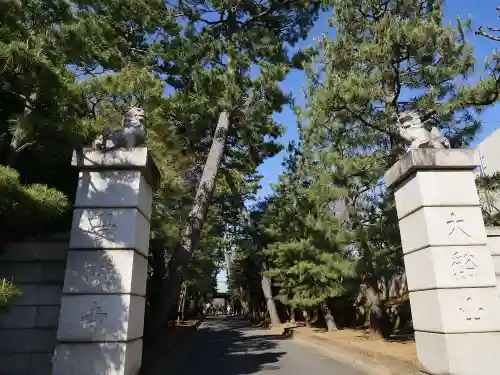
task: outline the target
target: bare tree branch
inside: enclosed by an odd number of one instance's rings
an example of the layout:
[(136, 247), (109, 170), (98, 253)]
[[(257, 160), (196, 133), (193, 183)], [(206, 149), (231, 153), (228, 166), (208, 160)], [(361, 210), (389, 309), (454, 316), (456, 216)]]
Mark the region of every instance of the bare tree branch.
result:
[[(500, 36), (497, 36), (490, 33), (485, 30), (482, 25), (481, 25), (477, 31), (474, 33), (477, 35), (481, 35), (486, 37), (492, 40), (496, 41), (500, 41)], [(490, 27), (491, 26), (486, 26), (487, 29), (492, 32), (499, 32), (500, 30), (500, 28)], [(497, 6), (496, 9), (500, 11), (500, 6)]]
[[(484, 29), (481, 25), (478, 30), (474, 33), (477, 35), (481, 35), (486, 37), (492, 40), (496, 41), (500, 41), (500, 36), (496, 36), (484, 30)], [(489, 27), (488, 27), (488, 29), (493, 29)]]

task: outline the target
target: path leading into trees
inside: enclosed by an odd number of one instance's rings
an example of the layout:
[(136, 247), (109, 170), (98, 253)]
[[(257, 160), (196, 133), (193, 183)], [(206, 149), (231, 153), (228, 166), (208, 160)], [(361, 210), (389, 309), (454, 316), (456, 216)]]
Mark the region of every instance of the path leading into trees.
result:
[(293, 340), (270, 336), (266, 330), (256, 329), (236, 318), (216, 317), (209, 317), (198, 329), (169, 360), (168, 375), (241, 375), (245, 374), (294, 375), (364, 375), (358, 371), (323, 355), (314, 349), (299, 343)]

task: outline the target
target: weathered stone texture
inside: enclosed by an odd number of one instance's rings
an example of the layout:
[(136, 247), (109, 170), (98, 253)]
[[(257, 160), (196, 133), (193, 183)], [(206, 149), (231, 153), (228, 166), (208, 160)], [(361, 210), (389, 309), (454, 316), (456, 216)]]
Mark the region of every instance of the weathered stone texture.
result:
[(51, 371), (50, 359), (56, 346), (57, 327), (61, 302), (63, 283), (65, 272), (65, 264), (69, 246), (68, 239), (64, 237), (50, 241), (31, 241), (7, 244), (6, 251), (0, 253), (0, 277), (4, 277), (14, 281), (20, 288), (23, 295), (11, 301), (10, 310), (5, 314), (0, 314), (0, 375), (50, 375)]
[(403, 252), (406, 254), (429, 246), (486, 245), (487, 241), (480, 206), (474, 207), (424, 207), (400, 220), (399, 224), (401, 233), (401, 240), (403, 248)]
[(71, 232), (70, 249), (135, 249), (145, 256), (148, 256), (150, 224), (146, 218), (136, 208), (116, 209), (108, 209), (95, 208), (91, 209), (75, 209), (73, 216), (73, 223)]
[[(407, 254), (404, 258), (406, 274), (409, 290), (413, 291), (438, 288), (475, 287), (480, 286), (492, 286), (496, 285), (490, 254), (485, 246), (432, 246)], [(422, 277), (422, 270), (427, 270), (424, 278)], [(486, 272), (477, 272), (477, 269), (481, 269)], [(469, 264), (461, 266), (463, 262)]]
[(0, 314), (0, 329), (30, 328), (36, 327), (35, 326), (38, 306), (13, 306), (5, 313)]
[(476, 149), (442, 149), (422, 148), (424, 149), (412, 150), (405, 155), (385, 173), (384, 178), (387, 187), (394, 188), (404, 183), (406, 178), (417, 171), (441, 171), (439, 170), (451, 171), (462, 170), (471, 171), (480, 165), (480, 158)]
[(417, 349), (417, 356), (422, 370), (424, 374), (455, 375), (487, 375), (500, 374), (500, 361), (497, 360), (498, 356), (498, 349), (500, 346), (500, 332), (482, 333), (440, 334), (421, 332), (415, 332), (415, 337)]
[(138, 339), (127, 343), (63, 344), (58, 345), (53, 362), (53, 375), (92, 375), (96, 374), (115, 375), (137, 375), (141, 365), (142, 347), (142, 340)]
[(88, 293), (92, 294), (111, 293), (131, 293), (137, 295), (144, 296), (146, 291), (146, 280), (144, 276), (147, 272), (147, 259), (141, 254), (133, 250), (115, 250), (83, 251), (72, 250), (68, 256), (64, 289), (64, 293)]
[(57, 338), (62, 342), (121, 341), (128, 341), (141, 338), (143, 334), (144, 320), (145, 298), (128, 294), (120, 294), (116, 295), (63, 295)]
[(77, 192), (75, 202), (75, 207), (80, 208), (103, 207), (113, 208), (126, 207), (133, 207), (138, 208), (145, 217), (149, 220), (151, 216), (152, 204), (152, 195), (151, 188), (144, 177), (142, 176), (140, 171), (84, 171), (80, 172)]

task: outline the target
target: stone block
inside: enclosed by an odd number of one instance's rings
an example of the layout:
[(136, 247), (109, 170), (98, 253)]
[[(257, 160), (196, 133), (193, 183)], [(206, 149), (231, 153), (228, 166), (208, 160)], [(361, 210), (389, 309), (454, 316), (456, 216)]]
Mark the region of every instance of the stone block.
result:
[(30, 364), (29, 375), (50, 375), (52, 372), (52, 359), (53, 353), (32, 353), (31, 355)]
[(500, 237), (500, 226), (486, 226), (486, 231), (489, 238), (489, 236), (496, 237)]
[(62, 263), (41, 263), (42, 273), (42, 283), (63, 283), (65, 276), (65, 264), (61, 262)]
[(472, 171), (451, 171), (417, 171), (405, 184), (400, 186), (395, 192), (395, 197), (397, 204), (397, 212), (399, 219), (424, 206), (479, 206), (479, 199)]
[(57, 348), (53, 360), (53, 370), (52, 375), (88, 375), (92, 374), (113, 375), (136, 375), (141, 367), (142, 349), (142, 341), (140, 339), (125, 343), (114, 343), (60, 344)]
[(486, 227), (487, 236), (488, 240), (488, 246), (492, 255), (500, 255), (500, 233), (499, 228), (495, 227)]
[(145, 306), (145, 298), (126, 294), (120, 295), (63, 295), (58, 330), (58, 340), (64, 342), (111, 341), (128, 341), (143, 337)]
[(152, 204), (152, 190), (140, 171), (126, 171), (116, 170), (114, 171), (82, 171), (79, 175), (78, 187), (74, 206), (79, 208), (106, 207), (114, 208), (127, 207), (138, 208), (145, 216), (149, 220), (151, 216)]
[(500, 361), (498, 361), (498, 349), (500, 346), (500, 332), (482, 333), (448, 334), (439, 334), (423, 332), (415, 332), (417, 355), (421, 369), (425, 374), (456, 375), (487, 375), (500, 374)]
[(410, 300), (414, 331), (422, 331), (438, 333), (460, 333), (479, 332), (500, 331), (500, 301), (497, 295), (497, 289), (493, 287), (481, 288), (443, 289), (410, 292)]
[(113, 293), (129, 293), (144, 296), (146, 291), (147, 273), (147, 269), (148, 263), (146, 258), (142, 255), (133, 250), (101, 250), (79, 251), (75, 250), (70, 252), (66, 268), (66, 275), (64, 287), (64, 293), (86, 293), (90, 294)]
[(10, 306), (8, 312), (0, 314), (0, 329), (29, 328), (35, 327), (35, 324), (37, 312), (37, 306)]
[(482, 245), (487, 245), (487, 239), (484, 224), (480, 207), (424, 207), (405, 217), (399, 222), (403, 252), (405, 254), (430, 246)]
[(0, 263), (0, 277), (2, 277), (12, 281), (18, 284), (23, 284), (28, 283), (32, 284), (37, 283), (62, 283), (64, 279), (65, 264), (61, 262), (50, 262), (28, 263)]
[(60, 305), (62, 296), (62, 285), (20, 285), (21, 290), (23, 294), (22, 296), (13, 299), (11, 304), (12, 306), (35, 305), (39, 306), (42, 305)]
[(81, 170), (126, 170), (139, 170), (153, 189), (157, 187), (159, 181), (160, 175), (159, 171), (151, 155), (148, 151), (146, 147), (141, 147), (132, 149), (121, 149), (101, 151), (89, 148), (84, 148), (80, 154), (76, 150), (73, 154), (72, 165)]
[[(404, 256), (405, 266), (408, 288), (411, 291), (430, 289), (466, 287), (495, 286), (496, 282), (490, 254), (487, 247), (483, 246), (466, 246), (428, 247), (408, 254)], [(425, 273), (425, 277), (421, 276)]]
[(57, 328), (58, 324), (59, 317), (60, 311), (60, 306), (39, 306), (36, 317), (36, 324), (35, 322), (37, 328)]
[(136, 209), (131, 208), (129, 209), (74, 209), (73, 220), (70, 243), (70, 249), (90, 249), (94, 248), (109, 249), (135, 249), (145, 256), (148, 257), (150, 224), (144, 216)]
[(6, 329), (1, 331), (0, 332), (1, 337), (0, 344), (0, 353), (21, 353), (44, 352), (52, 352), (56, 346), (57, 340), (56, 329)]
[(492, 262), (495, 274), (498, 275), (500, 275), (500, 255), (494, 255), (490, 258), (492, 258)]
[(65, 261), (69, 247), (69, 241), (51, 241), (47, 242), (41, 241), (35, 241), (33, 242), (16, 242), (8, 243), (0, 255), (0, 261), (17, 262), (48, 261)]
[(480, 158), (476, 149), (442, 149), (422, 148), (424, 149), (411, 150), (397, 162), (385, 173), (384, 178), (386, 184), (388, 188), (395, 188), (404, 181), (409, 176), (418, 170), (466, 170), (471, 171), (480, 165)]
[(42, 282), (42, 263), (0, 263), (0, 277), (5, 278), (12, 281), (17, 284), (28, 283), (38, 283)]
[(20, 353), (16, 354), (11, 353), (6, 355), (0, 354), (0, 375), (25, 375), (29, 373), (30, 358), (30, 354), (27, 353), (21, 354)]

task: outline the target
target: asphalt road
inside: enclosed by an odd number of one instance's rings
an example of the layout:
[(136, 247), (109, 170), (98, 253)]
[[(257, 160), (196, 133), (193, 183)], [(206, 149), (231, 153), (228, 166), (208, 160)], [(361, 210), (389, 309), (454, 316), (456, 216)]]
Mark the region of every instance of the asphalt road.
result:
[(168, 370), (160, 373), (167, 375), (239, 375), (247, 374), (274, 375), (363, 375), (363, 373), (346, 365), (327, 357), (309, 346), (301, 344), (291, 339), (270, 336), (266, 330), (254, 328), (247, 323), (235, 318), (217, 317), (209, 317), (198, 329), (168, 360)]

